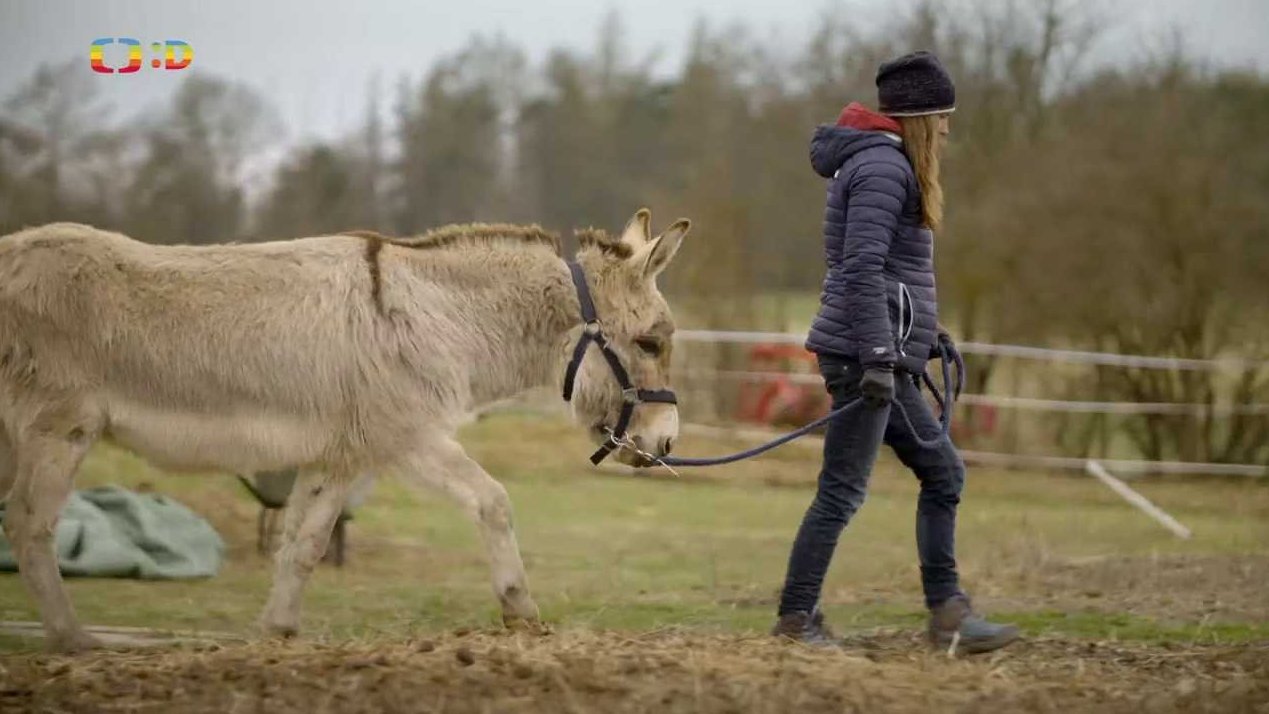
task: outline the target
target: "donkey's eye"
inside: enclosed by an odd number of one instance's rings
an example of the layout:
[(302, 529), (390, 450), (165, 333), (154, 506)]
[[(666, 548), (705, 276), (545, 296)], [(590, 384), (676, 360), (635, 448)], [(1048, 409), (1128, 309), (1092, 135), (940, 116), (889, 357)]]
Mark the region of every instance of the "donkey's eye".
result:
[(646, 354), (652, 356), (659, 356), (661, 352), (661, 345), (657, 340), (650, 338), (641, 338), (636, 340), (636, 345)]

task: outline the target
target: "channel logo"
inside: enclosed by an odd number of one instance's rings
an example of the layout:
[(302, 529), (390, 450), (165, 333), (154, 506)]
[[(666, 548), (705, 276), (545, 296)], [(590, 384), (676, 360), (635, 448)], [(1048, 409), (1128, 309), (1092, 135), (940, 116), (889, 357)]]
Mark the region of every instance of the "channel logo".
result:
[[(105, 74), (129, 74), (137, 72), (144, 66), (145, 60), (142, 41), (132, 38), (120, 37), (95, 39), (90, 45), (90, 66), (94, 72)], [(150, 67), (155, 69), (174, 70), (184, 69), (192, 63), (194, 52), (189, 43), (181, 40), (168, 40), (164, 42), (154, 42), (149, 45), (151, 52)], [(113, 67), (107, 64), (105, 47), (116, 44), (126, 47), (127, 62), (124, 66)]]

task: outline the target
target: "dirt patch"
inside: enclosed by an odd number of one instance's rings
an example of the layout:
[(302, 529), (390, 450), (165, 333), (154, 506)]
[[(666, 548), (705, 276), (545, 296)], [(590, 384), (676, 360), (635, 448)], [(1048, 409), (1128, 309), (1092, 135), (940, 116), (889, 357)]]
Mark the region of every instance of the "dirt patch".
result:
[(815, 650), (762, 637), (716, 636), (665, 631), (636, 635), (608, 632), (570, 631), (544, 636), (488, 632), (456, 633), (425, 640), (324, 645), (308, 643), (262, 643), (153, 651), (97, 653), (79, 657), (9, 656), (0, 659), (0, 711), (267, 712), (602, 712), (971, 711), (1267, 711), (1269, 699), (1269, 646), (1155, 646), (1049, 639), (1031, 640), (990, 656), (956, 659), (926, 651), (911, 633), (879, 632), (852, 637), (846, 650)]
[(1269, 582), (1269, 556), (1259, 555), (1160, 555), (1141, 557), (1103, 557), (1076, 559), (1060, 559), (1039, 555), (1026, 565), (1013, 558), (1000, 558), (971, 580), (990, 584), (983, 594), (990, 595), (998, 608), (1019, 609), (1051, 608), (1128, 614), (1185, 621), (1263, 622), (1269, 619), (1269, 599), (1265, 594), (1265, 584)]

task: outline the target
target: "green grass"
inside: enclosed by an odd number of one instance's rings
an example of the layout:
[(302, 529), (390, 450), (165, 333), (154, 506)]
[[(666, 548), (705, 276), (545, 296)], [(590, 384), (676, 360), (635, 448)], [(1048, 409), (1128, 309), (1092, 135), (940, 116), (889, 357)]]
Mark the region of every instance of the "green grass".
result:
[[(475, 424), (462, 434), (470, 452), (507, 485), (515, 505), (517, 530), (534, 593), (546, 618), (562, 626), (643, 630), (670, 626), (757, 633), (770, 625), (791, 539), (814, 490), (815, 452), (791, 446), (772, 458), (717, 470), (693, 472), (681, 482), (668, 477), (641, 478), (594, 471), (586, 466), (587, 445), (576, 429), (550, 418), (505, 414)], [(963, 500), (958, 545), (966, 584), (986, 607), (1017, 621), (1030, 632), (1146, 640), (1240, 641), (1269, 639), (1262, 583), (1269, 566), (1269, 489), (1263, 484), (1227, 480), (1142, 482), (1136, 487), (1195, 531), (1195, 539), (1180, 542), (1089, 478), (1032, 473), (973, 471)], [(305, 601), (306, 635), (322, 638), (390, 636), (493, 623), (498, 618), (483, 554), (473, 526), (448, 502), (385, 478), (350, 525), (350, 563), (343, 569), (323, 566), (312, 580)], [(183, 501), (210, 519), (231, 546), (220, 575), (206, 581), (170, 582), (76, 579), (68, 585), (81, 618), (95, 624), (245, 632), (263, 603), (270, 579), (269, 563), (254, 552), (254, 505), (237, 482), (222, 475), (166, 476), (116, 448), (99, 446), (86, 463), (78, 485), (148, 485)], [(917, 484), (886, 457), (877, 467), (868, 501), (842, 538), (825, 590), (825, 610), (841, 629), (920, 625), (922, 618), (912, 522)], [(0, 620), (33, 620), (38, 616), (15, 575), (0, 575)], [(687, 442), (685, 452), (722, 452), (733, 444)]]
[(1269, 640), (1269, 622), (1221, 622), (1213, 623), (1197, 622), (1181, 623), (1120, 613), (1116, 614), (1080, 612), (1039, 611), (1006, 613), (1009, 618), (1031, 635), (1051, 634), (1080, 637), (1143, 641), (1152, 643), (1173, 642), (1227, 644)]

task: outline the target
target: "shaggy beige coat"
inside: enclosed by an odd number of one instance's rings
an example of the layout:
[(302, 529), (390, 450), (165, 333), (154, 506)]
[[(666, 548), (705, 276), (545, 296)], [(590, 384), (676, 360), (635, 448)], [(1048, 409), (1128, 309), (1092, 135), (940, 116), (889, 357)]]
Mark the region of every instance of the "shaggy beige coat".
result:
[[(0, 495), (9, 495), (4, 530), (15, 546), (22, 579), (38, 602), (52, 646), (71, 650), (93, 644), (79, 627), (60, 580), (50, 539), (80, 460), (97, 439), (106, 437), (166, 468), (250, 472), (299, 466), (272, 591), (261, 621), (267, 630), (287, 634), (297, 630), (301, 589), (321, 553), (350, 484), (360, 473), (394, 471), (451, 495), (481, 527), (492, 565), (494, 586), (508, 620), (537, 618), (513, 533), (506, 491), (463, 453), (453, 434), (468, 411), (534, 386), (557, 383), (569, 346), (580, 330), (577, 298), (555, 237), (535, 227), (492, 225), (449, 227), (412, 240), (390, 240), (371, 235), (338, 235), (250, 245), (154, 246), (81, 224), (51, 224), (0, 238)], [(652, 240), (646, 211), (638, 212), (619, 241), (596, 232), (586, 233), (579, 256), (607, 329), (638, 385), (648, 388), (666, 387), (672, 320), (654, 282), (688, 231), (684, 220)], [(591, 354), (578, 381), (574, 412), (581, 423), (597, 431), (613, 420), (621, 398), (601, 358)], [(671, 405), (641, 406), (631, 431), (646, 450), (664, 453), (677, 431), (677, 414)]]

